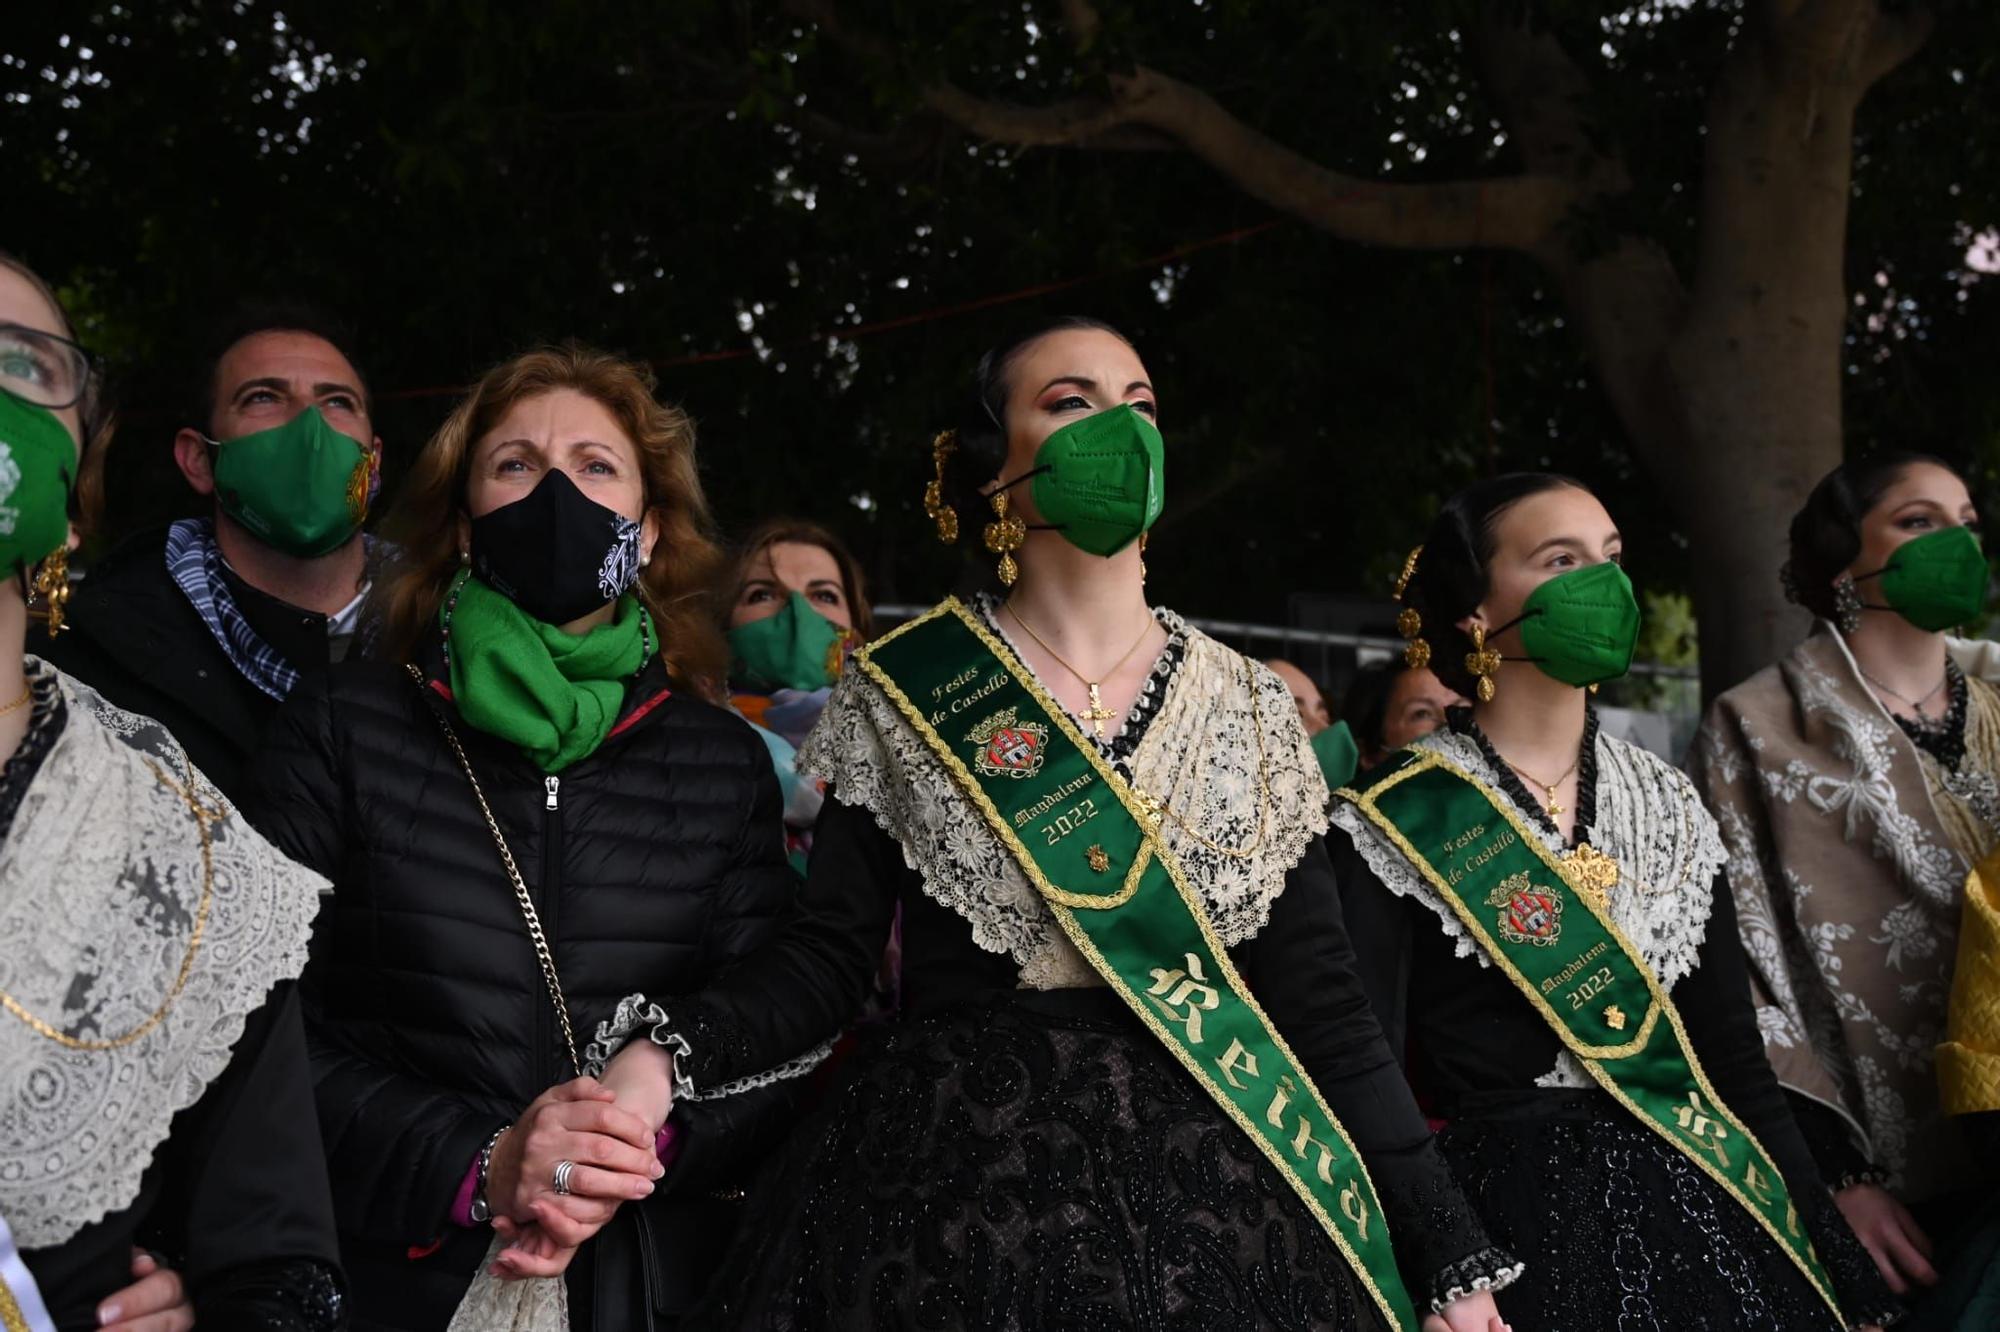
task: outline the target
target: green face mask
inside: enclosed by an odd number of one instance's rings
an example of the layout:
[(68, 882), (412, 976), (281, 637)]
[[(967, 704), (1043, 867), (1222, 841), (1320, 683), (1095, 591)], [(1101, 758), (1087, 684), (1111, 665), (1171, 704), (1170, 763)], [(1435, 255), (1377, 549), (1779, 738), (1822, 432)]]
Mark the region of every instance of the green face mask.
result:
[(1164, 507), (1164, 445), (1157, 427), (1129, 404), (1078, 420), (1052, 433), (1037, 450), (1031, 495), (1046, 527), (1058, 530), (1069, 542), (1088, 553), (1110, 557), (1135, 541), (1156, 522)]
[(794, 591), (777, 614), (732, 628), (726, 634), (732, 651), (731, 680), (758, 689), (788, 688), (809, 692), (830, 685), (842, 674), (852, 631), (841, 629), (819, 613), (803, 595)]
[(77, 460), (77, 445), (61, 420), (50, 411), (0, 390), (0, 568), (14, 574), (29, 569), (65, 544), (68, 538), (68, 502)]
[(361, 525), (368, 511), (370, 466), (368, 452), (360, 443), (334, 429), (315, 405), (284, 424), (225, 442), (209, 441), (216, 449), (214, 473), (218, 499), (222, 510), (265, 543), (287, 554), (307, 558), (325, 554), (345, 543)]
[(1640, 612), (1630, 580), (1620, 566), (1609, 561), (1568, 572), (1543, 583), (1529, 595), (1516, 622), (1526, 659), (1533, 661), (1545, 674), (1568, 685), (1582, 687), (1623, 676), (1629, 669), (1640, 629)]
[(1970, 528), (1961, 526), (1942, 529), (1911, 540), (1894, 550), (1886, 567), (1871, 577), (1879, 577), (1888, 606), (1914, 626), (1930, 632), (1939, 632), (1972, 621), (1984, 607), (1990, 571), (1978, 538)]

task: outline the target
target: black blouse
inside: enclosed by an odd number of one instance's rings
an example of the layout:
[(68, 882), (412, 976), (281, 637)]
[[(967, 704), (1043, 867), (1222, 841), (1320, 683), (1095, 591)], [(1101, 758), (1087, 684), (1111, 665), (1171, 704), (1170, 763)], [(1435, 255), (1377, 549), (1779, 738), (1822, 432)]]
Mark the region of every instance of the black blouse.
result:
[[(227, 1068), (194, 1105), (178, 1114), (128, 1206), (86, 1226), (62, 1245), (21, 1253), (57, 1326), (67, 1332), (97, 1328), (96, 1308), (103, 1299), (130, 1284), (133, 1247), (151, 1248), (185, 1279), (201, 1326), (316, 1332), (340, 1325), (343, 1303), (330, 1195), (325, 1177), (298, 997), (292, 982), (275, 986), (260, 1009), (250, 1015)], [(11, 829), (23, 795), (62, 732), (68, 717), (55, 673), (35, 677), (35, 703), (28, 736), (0, 771), (0, 837)]]
[[(1019, 987), (1019, 969), (1010, 956), (986, 951), (974, 943), (970, 922), (932, 899), (898, 847), (867, 810), (830, 798), (821, 812), (799, 911), (780, 938), (734, 965), (708, 989), (667, 1005), (674, 1026), (691, 1045), (680, 1066), (699, 1088), (775, 1067), (841, 1029), (859, 1010), (899, 905), (902, 913), (904, 1015), (913, 1018)], [(1229, 951), (1233, 962), (1360, 1149), (1387, 1212), (1402, 1269), (1420, 1300), (1494, 1276), (1512, 1260), (1493, 1248), (1450, 1175), (1363, 992), (1324, 843), (1317, 840), (1290, 872), (1261, 932)], [(1137, 739), (1129, 723), (1113, 757), (1122, 761)]]
[[(1529, 1091), (1554, 1067), (1563, 1042), (1504, 974), (1472, 957), (1460, 957), (1431, 908), (1386, 888), (1349, 837), (1336, 834), (1329, 838), (1345, 921), (1357, 955), (1357, 972), (1392, 1047), (1409, 1060), (1412, 1084), (1428, 1093), (1440, 1118), (1455, 1119), (1468, 1098), (1493, 1091)], [(1845, 1306), (1864, 1308), (1894, 1307), (1888, 1292), (1831, 1205), (1830, 1194), (1765, 1054), (1750, 999), (1749, 978), (1727, 877), (1719, 873), (1710, 885), (1711, 908), (1696, 966), (1670, 991), (1695, 1052), (1721, 1098), (1765, 1146), (1814, 1230)], [(1497, 784), (1527, 819), (1546, 825), (1548, 816), (1518, 783), (1502, 778)], [(1598, 795), (1587, 771), (1579, 782), (1577, 828), (1593, 819)], [(1829, 1253), (1828, 1225), (1839, 1252)]]

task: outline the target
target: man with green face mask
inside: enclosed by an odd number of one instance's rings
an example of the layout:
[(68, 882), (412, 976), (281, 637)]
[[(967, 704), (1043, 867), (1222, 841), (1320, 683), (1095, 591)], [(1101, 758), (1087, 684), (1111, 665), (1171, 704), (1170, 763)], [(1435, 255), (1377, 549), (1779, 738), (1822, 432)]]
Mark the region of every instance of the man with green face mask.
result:
[(92, 566), (69, 607), (72, 631), (38, 641), (35, 649), (121, 706), (164, 722), (204, 771), (232, 798), (267, 718), (294, 688), (352, 650), (371, 573), (369, 542), (360, 533), (378, 484), (380, 444), (372, 426), (367, 390), (342, 333), (319, 314), (300, 309), (245, 309), (223, 327), (196, 368), (174, 452), (176, 464), (210, 513), (134, 537)]

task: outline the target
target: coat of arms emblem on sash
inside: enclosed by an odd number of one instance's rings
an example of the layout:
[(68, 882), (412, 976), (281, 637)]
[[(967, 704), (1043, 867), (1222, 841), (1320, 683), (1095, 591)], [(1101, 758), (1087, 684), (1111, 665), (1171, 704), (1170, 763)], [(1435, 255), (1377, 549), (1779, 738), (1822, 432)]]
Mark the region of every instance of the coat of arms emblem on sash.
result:
[(1560, 937), (1563, 900), (1555, 890), (1535, 885), (1526, 870), (1505, 878), (1486, 898), (1487, 905), (1499, 908), (1496, 923), (1500, 936), (1510, 943), (1552, 947)]
[(986, 776), (1031, 777), (1040, 771), (1046, 759), (1047, 727), (1037, 722), (1017, 720), (1017, 709), (1008, 707), (981, 721), (966, 737), (967, 742), (975, 746), (973, 761), (977, 771)]

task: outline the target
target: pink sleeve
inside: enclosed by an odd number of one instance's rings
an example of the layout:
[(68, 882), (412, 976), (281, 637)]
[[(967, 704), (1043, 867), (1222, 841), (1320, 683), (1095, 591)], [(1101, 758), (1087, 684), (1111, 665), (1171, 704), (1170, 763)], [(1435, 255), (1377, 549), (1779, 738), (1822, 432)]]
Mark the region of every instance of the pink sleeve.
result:
[(475, 1224), (471, 1215), (471, 1208), (477, 1188), (479, 1168), (478, 1159), (476, 1155), (466, 1173), (457, 1192), (449, 1214), (452, 1223), (461, 1227), (471, 1227)]

